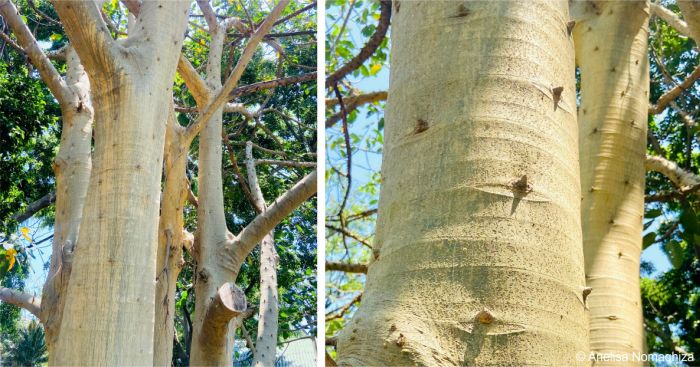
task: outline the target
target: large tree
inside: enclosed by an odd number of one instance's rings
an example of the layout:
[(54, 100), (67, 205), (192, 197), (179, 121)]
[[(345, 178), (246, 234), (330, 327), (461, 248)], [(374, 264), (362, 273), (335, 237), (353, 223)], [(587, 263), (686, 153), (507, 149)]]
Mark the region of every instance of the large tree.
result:
[[(697, 353), (697, 322), (699, 258), (698, 183), (696, 128), (698, 91), (694, 84), (700, 75), (696, 45), (698, 1), (628, 2), (600, 1), (572, 1), (566, 27), (576, 46), (578, 92), (576, 102), (580, 147), (581, 217), (587, 289), (587, 328), (590, 335), (591, 357), (612, 353), (633, 358), (633, 352)], [(388, 155), (394, 150), (391, 135), (397, 114), (391, 104), (410, 103), (409, 99), (396, 100), (394, 94), (405, 95), (405, 90), (380, 90), (388, 76), (382, 67), (388, 64), (387, 19), (373, 2), (335, 0), (328, 3), (328, 53), (327, 116), (328, 140), (327, 271), (326, 330), (331, 364), (336, 356), (344, 364), (343, 348), (353, 344), (356, 318), (376, 294), (375, 267), (381, 269), (381, 255), (393, 238), (401, 238), (403, 231), (386, 232), (385, 227), (401, 215), (406, 222), (430, 211), (425, 208), (398, 211), (396, 203), (385, 211), (384, 196), (396, 200), (401, 190), (418, 190), (422, 198), (434, 194), (436, 186), (420, 188), (420, 173), (447, 160), (445, 155), (434, 158), (430, 164), (417, 165), (425, 154), (404, 154), (402, 159), (411, 160), (412, 182), (400, 188), (394, 186), (397, 175)], [(431, 56), (435, 81), (450, 73), (437, 52), (423, 54), (425, 47), (455, 32), (453, 28), (425, 42), (410, 56), (396, 57), (397, 44), (392, 44), (391, 84), (395, 82), (396, 70), (415, 59)], [(415, 90), (431, 90), (430, 95), (415, 101), (411, 106), (461, 99), (466, 93), (453, 93), (434, 102), (432, 83), (424, 83)], [(464, 22), (472, 26), (483, 18), (465, 2)], [(462, 56), (471, 43), (452, 42), (443, 52)], [(419, 234), (413, 232), (412, 240), (440, 230), (442, 221), (434, 220)], [(460, 202), (461, 195), (454, 194), (439, 210), (449, 214), (453, 203)], [(640, 253), (646, 248), (656, 263), (640, 262)], [(394, 1), (394, 17), (406, 8), (406, 2)], [(494, 153), (490, 155), (498, 163), (511, 155)], [(454, 293), (452, 299), (470, 303), (470, 298)], [(462, 62), (463, 71), (475, 69), (474, 62)], [(463, 227), (474, 226), (468, 215), (463, 215)], [(392, 293), (397, 285), (383, 285), (382, 291)], [(400, 26), (401, 18), (392, 20), (392, 32)], [(458, 169), (446, 170), (441, 175), (458, 175)], [(464, 106), (463, 114), (482, 105)], [(508, 108), (525, 94), (515, 94)], [(657, 254), (669, 258), (671, 270)], [(506, 226), (493, 230), (506, 236)], [(511, 234), (514, 238), (522, 238), (526, 231)], [(377, 201), (380, 182), (382, 186), (382, 200)], [(379, 244), (380, 262), (374, 259)], [(378, 169), (379, 157), (383, 157), (381, 173)], [(430, 257), (432, 252), (412, 255)], [(503, 345), (502, 353), (513, 352)], [(519, 146), (515, 140), (509, 152)], [(490, 175), (487, 170), (472, 173)], [(479, 284), (491, 282), (487, 276)], [(477, 144), (463, 138), (464, 144)], [(430, 33), (431, 26), (420, 31)], [(402, 150), (411, 144), (401, 143)], [(480, 285), (467, 289), (474, 292)], [(433, 149), (443, 146), (435, 142)]]
[[(367, 282), (358, 311), (337, 338), (338, 362), (342, 365), (430, 365), (437, 366), (504, 364), (576, 364), (575, 351), (588, 351), (584, 311), (586, 300), (580, 242), (579, 186), (573, 42), (568, 35), (568, 3), (547, 1), (530, 3), (504, 2), (402, 2), (394, 5), (392, 20), (392, 55), (389, 97), (387, 104), (381, 190), (377, 228)], [(451, 45), (461, 45), (456, 52)]]
[[(238, 4), (238, 14), (230, 4), (181, 1), (128, 1), (105, 4), (88, 1), (56, 1), (48, 13), (56, 11), (69, 43), (59, 52), (66, 66), (63, 78), (11, 1), (0, 2), (0, 12), (16, 39), (4, 38), (27, 56), (60, 104), (63, 123), (59, 150), (54, 167), (56, 178), (56, 218), (51, 264), (39, 311), (33, 309), (46, 328), (50, 363), (62, 365), (170, 365), (175, 329), (174, 325), (177, 285), (185, 251), (197, 263), (190, 280), (195, 283), (196, 321), (192, 336), (192, 365), (225, 364), (232, 356), (232, 317), (251, 314), (244, 295), (234, 284), (240, 268), (253, 249), (282, 220), (316, 192), (316, 171), (301, 177), (302, 169), (314, 168), (311, 162), (298, 162), (302, 155), (286, 161), (268, 160), (257, 164), (282, 166), (292, 184), (234, 235), (227, 231), (222, 174), (222, 111), (244, 115), (243, 126), (252, 121), (274, 140), (279, 134), (261, 122), (267, 113), (277, 113), (296, 124), (309, 126), (292, 106), (248, 105), (228, 102), (244, 94), (314, 80), (316, 74), (297, 67), (294, 75), (277, 74), (275, 79), (241, 87), (237, 86), (252, 59), (262, 57), (258, 45), (263, 41), (276, 51), (280, 71), (295, 63), (278, 37), (309, 37), (308, 25), (294, 19), (312, 10), (314, 4), (292, 4), (283, 0), (268, 10), (263, 3)], [(178, 105), (181, 95), (173, 102), (173, 89), (183, 90), (175, 77), (178, 70), (196, 107)], [(209, 60), (205, 80), (181, 51), (184, 42), (197, 58)], [(199, 209), (194, 234), (185, 227), (184, 211), (188, 201)], [(188, 179), (192, 143), (200, 148), (196, 158), (197, 180)], [(28, 7), (52, 22), (59, 23), (30, 1)], [(308, 147), (309, 134), (300, 135), (295, 144)], [(7, 300), (28, 308), (34, 304), (15, 297)], [(264, 334), (276, 344), (276, 330)], [(224, 233), (222, 238), (211, 240), (210, 232)], [(237, 175), (238, 185), (248, 187), (242, 175)], [(255, 129), (246, 141), (257, 141)], [(191, 10), (199, 8), (201, 15), (190, 15)], [(221, 60), (225, 48), (229, 60)], [(229, 31), (230, 25), (237, 25), (235, 33)], [(302, 30), (289, 29), (302, 24)], [(230, 65), (224, 72), (220, 65)]]

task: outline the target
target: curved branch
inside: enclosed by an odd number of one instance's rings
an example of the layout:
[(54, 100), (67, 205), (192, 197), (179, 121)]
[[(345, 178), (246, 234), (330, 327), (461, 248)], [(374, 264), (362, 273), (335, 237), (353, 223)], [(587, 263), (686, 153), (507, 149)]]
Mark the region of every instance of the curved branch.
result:
[(251, 60), (258, 45), (265, 35), (269, 33), (274, 23), (279, 17), (282, 11), (288, 4), (290, 0), (279, 0), (278, 4), (274, 7), (272, 11), (258, 29), (249, 40), (233, 71), (224, 84), (215, 94), (209, 104), (200, 115), (197, 120), (187, 127), (186, 136), (189, 141), (192, 141), (202, 128), (207, 120), (208, 122), (222, 105), (228, 101), (230, 94), (236, 86), (248, 64)]
[(42, 321), (40, 318), (41, 300), (39, 297), (36, 297), (23, 292), (3, 287), (0, 287), (0, 301), (14, 305), (25, 309)]
[(684, 21), (676, 14), (672, 11), (659, 4), (651, 2), (653, 3), (650, 3), (652, 16), (654, 15), (660, 18), (666, 22), (680, 34), (687, 37), (689, 34), (688, 24)]
[(356, 56), (332, 74), (327, 77), (326, 84), (326, 88), (329, 88), (336, 84), (349, 73), (358, 68), (375, 52), (385, 37), (390, 24), (391, 12), (391, 1), (383, 0), (381, 3), (381, 13), (378, 25), (374, 33)]
[(687, 171), (680, 167), (674, 162), (659, 156), (647, 155), (645, 163), (645, 167), (647, 171), (655, 171), (660, 173), (667, 177), (676, 186), (682, 189), (684, 189), (696, 186), (700, 184), (700, 176), (699, 176)]
[(234, 256), (241, 262), (255, 247), (263, 238), (267, 234), (280, 222), (293, 211), (317, 192), (317, 171), (315, 170), (306, 176), (290, 189), (275, 200), (264, 212), (260, 214), (240, 232), (234, 241)]
[(664, 111), (668, 104), (676, 98), (683, 92), (693, 86), (694, 82), (700, 77), (700, 65), (694, 69), (694, 71), (685, 80), (668, 91), (660, 97), (656, 105), (649, 109), (649, 114), (655, 115), (660, 113)]
[(61, 103), (68, 101), (68, 96), (70, 92), (67, 86), (56, 69), (43, 51), (39, 46), (35, 38), (27, 26), (23, 21), (18, 10), (10, 0), (0, 0), (0, 13), (10, 27), (17, 38), (21, 46), (31, 62), (38, 70), (42, 79), (56, 99)]
[(316, 80), (317, 73), (315, 72), (281, 78), (268, 81), (259, 82), (236, 88), (232, 91), (229, 97), (234, 98), (249, 94), (268, 89), (299, 83)]
[(56, 194), (54, 190), (41, 198), (30, 204), (27, 207), (22, 213), (16, 214), (12, 216), (12, 219), (20, 223), (31, 217), (39, 211), (55, 202), (56, 198)]

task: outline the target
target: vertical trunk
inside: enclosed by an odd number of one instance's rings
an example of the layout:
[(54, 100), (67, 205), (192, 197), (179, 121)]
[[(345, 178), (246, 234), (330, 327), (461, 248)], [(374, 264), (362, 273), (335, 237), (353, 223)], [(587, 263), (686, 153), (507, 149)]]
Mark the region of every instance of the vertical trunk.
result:
[(577, 23), (574, 32), (577, 60), (581, 76), (581, 103), (578, 113), (579, 121), (583, 240), (587, 286), (593, 288), (588, 303), (590, 310), (590, 344), (592, 352), (621, 354), (643, 352), (644, 334), (639, 281), (639, 270), (642, 241), (642, 220), (644, 211), (645, 163), (649, 80), (647, 52), (649, 6), (646, 1), (579, 2), (571, 9), (576, 13)]
[[(155, 289), (155, 281), (143, 275), (155, 275), (158, 217), (165, 123), (170, 102), (165, 83), (153, 88), (155, 95), (129, 75), (121, 75), (115, 79), (93, 83), (96, 91), (112, 91), (108, 93), (94, 93), (95, 117), (100, 123), (95, 126), (95, 151), (93, 165), (78, 242), (65, 308), (62, 330), (73, 337), (59, 339), (56, 358), (56, 365), (144, 365), (153, 363), (152, 349)], [(139, 79), (155, 84), (148, 76), (142, 75)], [(93, 352), (85, 354), (86, 343)]]
[[(220, 108), (204, 126), (200, 134), (199, 147), (199, 191), (198, 226), (195, 252), (197, 263), (195, 289), (196, 304), (193, 325), (194, 331), (190, 361), (193, 366), (228, 366), (232, 364), (232, 343), (228, 342), (234, 338), (228, 326), (225, 333), (212, 339), (204, 337), (204, 328), (208, 309), (220, 286), (234, 278), (238, 271), (222, 264), (221, 258), (230, 236), (226, 225), (224, 209), (222, 179), (222, 109)], [(216, 28), (210, 29), (211, 41), (207, 70), (207, 85), (214, 90), (221, 88), (221, 59), (225, 30)]]
[[(274, 367), (276, 359), (277, 336), (278, 328), (278, 296), (277, 269), (279, 258), (275, 249), (274, 232), (272, 231), (261, 240), (260, 267), (260, 293), (257, 338), (252, 366), (257, 367)], [(249, 183), (255, 208), (258, 213), (264, 212), (267, 206), (258, 181), (253, 153), (253, 147), (251, 142), (246, 143), (246, 164)]]
[(58, 339), (52, 359), (53, 365), (149, 365), (153, 363), (153, 333), (158, 222), (161, 175), (166, 123), (172, 98), (172, 82), (187, 20), (189, 5), (186, 1), (143, 1), (134, 34), (119, 44), (111, 38), (94, 4), (80, 1), (56, 1), (54, 5), (73, 45), (88, 73), (92, 89), (91, 97), (95, 110), (95, 144), (92, 169), (69, 283), (61, 328), (62, 337)]
[(261, 242), (260, 286), (260, 295), (257, 338), (255, 346), (255, 354), (251, 366), (258, 367), (274, 367), (276, 359), (277, 336), (278, 326), (278, 300), (277, 269), (279, 258), (275, 249), (274, 232), (270, 232)]
[(587, 352), (584, 280), (580, 225), (580, 201), (573, 45), (567, 34), (568, 6), (566, 1), (519, 1), (467, 2), (401, 1), (393, 16), (390, 92), (387, 106), (382, 188), (373, 260), (359, 310), (338, 337), (338, 364), (344, 366), (390, 365), (469, 366), (492, 365), (589, 365), (576, 359), (576, 352)]
[(164, 168), (164, 185), (161, 204), (158, 238), (158, 248), (156, 268), (156, 291), (154, 337), (154, 366), (170, 366), (171, 362), (174, 336), (175, 295), (177, 279), (183, 264), (183, 248), (191, 248), (192, 242), (191, 234), (184, 230), (183, 208), (188, 195), (189, 185), (186, 175), (186, 167), (189, 145), (184, 138), (184, 128), (180, 126), (171, 110), (166, 133)]
[(73, 246), (76, 242), (91, 170), (91, 150), (93, 110), (89, 97), (90, 87), (88, 78), (73, 48), (69, 46), (66, 52), (67, 69), (66, 74), (66, 84), (71, 94), (66, 94), (70, 99), (61, 103), (63, 121), (59, 151), (55, 160), (54, 170), (56, 178), (56, 194), (54, 236), (52, 247), (52, 255), (47, 279), (42, 291), (42, 318), (46, 334), (46, 340), (50, 355), (58, 337), (65, 301), (65, 294), (70, 273)]

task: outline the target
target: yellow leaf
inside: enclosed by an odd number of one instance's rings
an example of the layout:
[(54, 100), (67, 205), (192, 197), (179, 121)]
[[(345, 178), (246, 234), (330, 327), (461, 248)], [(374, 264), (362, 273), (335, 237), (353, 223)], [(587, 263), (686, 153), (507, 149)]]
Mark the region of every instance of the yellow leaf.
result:
[(5, 257), (7, 258), (9, 262), (8, 271), (11, 270), (15, 263), (16, 259), (15, 259), (17, 252), (15, 249), (10, 249), (6, 251)]
[(28, 234), (30, 230), (29, 228), (25, 227), (21, 227), (20, 230), (22, 233), (22, 235), (27, 241), (32, 242), (32, 240), (30, 236)]
[(381, 70), (382, 66), (381, 64), (375, 64), (370, 67), (370, 75), (374, 75), (375, 74)]

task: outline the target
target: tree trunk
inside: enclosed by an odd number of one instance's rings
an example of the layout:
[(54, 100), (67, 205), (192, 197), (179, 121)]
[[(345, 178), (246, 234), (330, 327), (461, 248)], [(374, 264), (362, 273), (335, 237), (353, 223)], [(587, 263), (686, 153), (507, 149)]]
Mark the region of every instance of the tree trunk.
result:
[(580, 224), (580, 200), (573, 47), (567, 32), (569, 17), (567, 1), (514, 1), (468, 2), (402, 1), (394, 7), (389, 99), (387, 104), (382, 184), (374, 254), (360, 308), (338, 337), (338, 364), (342, 366), (589, 365), (576, 359), (577, 352), (588, 353), (585, 296)]
[[(644, 352), (644, 335), (639, 278), (640, 255), (642, 248), (642, 221), (644, 210), (645, 170), (649, 76), (647, 52), (649, 5), (646, 1), (578, 2), (571, 10), (576, 13), (577, 23), (574, 32), (577, 60), (581, 77), (581, 103), (578, 113), (579, 121), (583, 240), (587, 286), (593, 288), (588, 303), (590, 310), (590, 344), (592, 352), (623, 354)], [(629, 365), (635, 362), (624, 362)]]
[[(280, 261), (275, 248), (274, 231), (272, 231), (261, 240), (260, 263), (260, 293), (257, 338), (254, 356), (251, 366), (258, 367), (274, 367), (276, 359), (279, 308), (278, 299), (277, 266)], [(257, 175), (252, 142), (248, 141), (246, 145), (246, 166), (253, 204), (259, 214), (268, 209), (260, 187)]]
[(66, 83), (71, 93), (71, 99), (61, 103), (63, 121), (59, 151), (55, 159), (54, 170), (56, 178), (56, 194), (54, 236), (52, 247), (52, 255), (47, 279), (42, 292), (42, 318), (46, 334), (46, 340), (50, 355), (58, 337), (65, 301), (65, 296), (71, 269), (73, 247), (76, 243), (91, 171), (91, 150), (93, 115), (93, 108), (89, 99), (90, 87), (89, 80), (73, 48), (69, 46), (66, 52), (67, 71), (66, 76)]
[(92, 89), (91, 98), (95, 107), (95, 145), (92, 169), (69, 283), (61, 328), (62, 337), (58, 339), (51, 363), (55, 365), (149, 365), (153, 363), (153, 334), (158, 217), (160, 206), (160, 187), (166, 122), (172, 98), (172, 81), (187, 21), (189, 5), (187, 1), (143, 1), (133, 34), (121, 43), (112, 39), (94, 3), (77, 1), (56, 1), (54, 4), (69, 37), (89, 76)]
[(184, 137), (184, 129), (176, 120), (172, 110), (168, 121), (166, 136), (164, 166), (164, 184), (161, 205), (159, 228), (158, 250), (156, 268), (156, 291), (154, 337), (154, 366), (171, 366), (172, 353), (175, 330), (174, 325), (176, 286), (178, 277), (184, 263), (183, 256), (183, 248), (191, 248), (193, 240), (192, 235), (184, 229), (184, 221), (183, 210), (189, 191), (189, 183), (186, 176), (186, 167), (188, 155), (189, 143)]
[[(221, 262), (222, 252), (226, 251), (227, 240), (234, 236), (229, 234), (225, 220), (222, 178), (222, 108), (219, 108), (209, 121), (205, 123), (200, 134), (199, 147), (199, 204), (197, 213), (198, 221), (195, 253), (197, 262), (195, 289), (195, 313), (193, 322), (194, 334), (190, 361), (193, 366), (232, 366), (232, 344), (227, 341), (233, 338), (232, 331), (227, 327), (224, 335), (217, 335), (214, 340), (203, 337), (207, 311), (220, 286), (236, 278), (238, 270), (226, 266)], [(221, 60), (225, 30), (215, 28), (210, 30), (211, 39), (207, 71), (207, 86), (214, 91), (221, 87)]]

